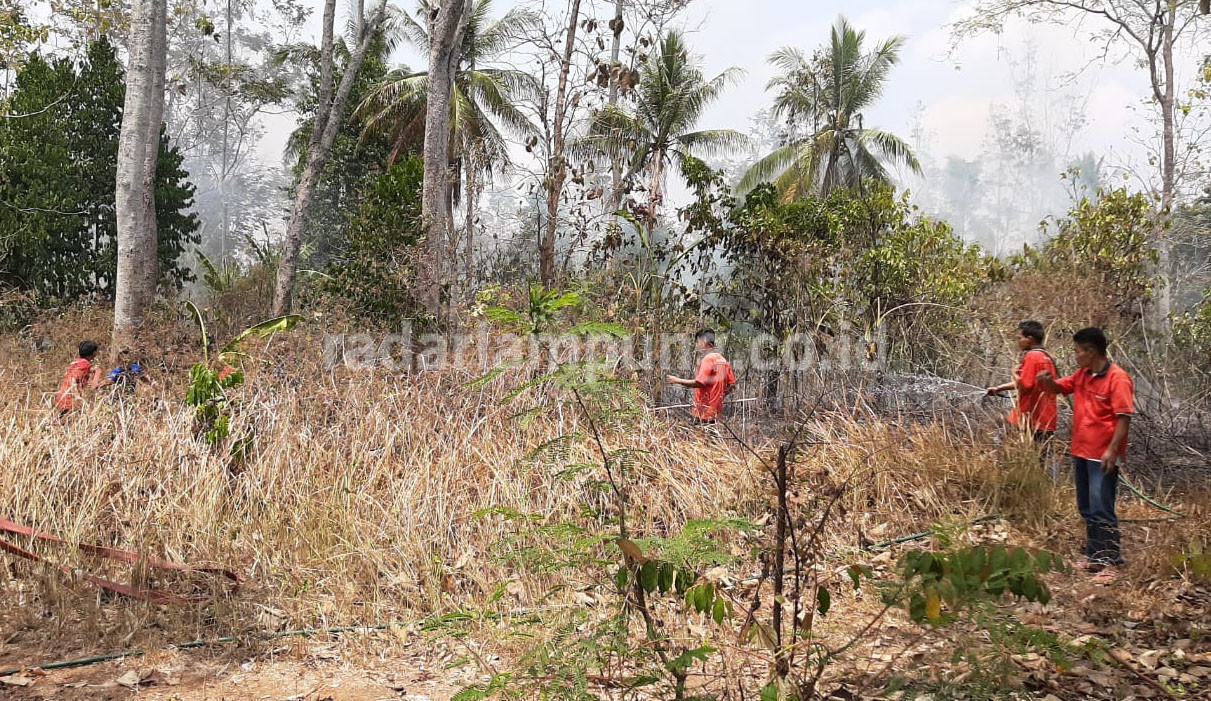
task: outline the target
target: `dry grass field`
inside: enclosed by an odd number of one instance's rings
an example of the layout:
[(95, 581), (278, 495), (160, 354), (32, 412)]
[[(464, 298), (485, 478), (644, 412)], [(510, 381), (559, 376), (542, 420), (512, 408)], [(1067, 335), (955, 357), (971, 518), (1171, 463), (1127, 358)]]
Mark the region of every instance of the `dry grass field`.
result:
[[(540, 524), (578, 523), (589, 534), (609, 536), (610, 499), (601, 488), (601, 455), (594, 431), (609, 450), (628, 449), (634, 453), (628, 520), (635, 537), (669, 536), (694, 519), (742, 519), (758, 525), (755, 533), (720, 535), (734, 557), (726, 575), (735, 581), (760, 569), (751, 552), (767, 531), (773, 489), (767, 466), (782, 435), (777, 425), (746, 443), (702, 430), (662, 413), (647, 412), (621, 425), (592, 425), (567, 402), (519, 415), (535, 405), (525, 396), (508, 400), (509, 378), (480, 387), (456, 371), (410, 375), (325, 369), (320, 362), (320, 333), (304, 328), (250, 348), (247, 383), (239, 389), (232, 435), (253, 439), (247, 457), (239, 461), (196, 436), (192, 409), (182, 402), (194, 351), (188, 327), (166, 323), (152, 384), (126, 400), (98, 396), (66, 420), (53, 417), (47, 404), (80, 336), (106, 337), (102, 315), (82, 312), (0, 340), (0, 516), (76, 543), (103, 544), (193, 565), (229, 568), (245, 580), (236, 594), (214, 574), (168, 572), (89, 557), (74, 548), (5, 536), (73, 573), (6, 555), (0, 578), (0, 667), (187, 640), (236, 637), (235, 654), (264, 661), (283, 649), (257, 634), (302, 628), (415, 622), (456, 611), (495, 612), (586, 605), (609, 594), (567, 569), (523, 567), (509, 545), (518, 514)], [(810, 519), (824, 495), (841, 494), (823, 542), (830, 569), (859, 561), (887, 572), (892, 558), (862, 546), (935, 527), (965, 541), (995, 540), (1044, 547), (1072, 557), (1081, 535), (1071, 488), (1052, 485), (1038, 467), (1036, 449), (1013, 442), (994, 444), (992, 419), (912, 421), (835, 410), (807, 417), (792, 506)], [(1111, 613), (1094, 603), (1077, 574), (1054, 574), (1055, 602), (1039, 618), (1071, 638), (1088, 625), (1109, 630), (1099, 616), (1163, 618), (1180, 593), (1207, 592), (1171, 561), (1211, 528), (1205, 492), (1159, 495), (1189, 513), (1186, 520), (1127, 524), (1124, 538), (1130, 564), (1112, 593)], [(434, 638), (405, 627), (370, 636), (342, 638), (343, 659), (384, 660), (420, 639), (428, 651)], [(197, 602), (157, 604), (111, 595), (79, 578), (80, 571), (159, 591), (200, 596)], [(1186, 640), (1192, 656), (1208, 650), (1206, 614), (1179, 629), (1145, 625), (1161, 640)], [(519, 644), (486, 622), (461, 643), (508, 660)], [(873, 639), (840, 667), (840, 676), (880, 673), (875, 647), (901, 638)], [(875, 601), (859, 597), (829, 625), (835, 636), (858, 628)], [(732, 645), (733, 664), (757, 684), (763, 661)], [(1166, 516), (1135, 500), (1123, 499), (1123, 515), (1146, 519)], [(1003, 518), (976, 528), (961, 524), (991, 513)], [(698, 635), (730, 640), (735, 633), (696, 629)], [(598, 550), (607, 558), (617, 556), (607, 537)], [(493, 666), (476, 657), (480, 673)]]

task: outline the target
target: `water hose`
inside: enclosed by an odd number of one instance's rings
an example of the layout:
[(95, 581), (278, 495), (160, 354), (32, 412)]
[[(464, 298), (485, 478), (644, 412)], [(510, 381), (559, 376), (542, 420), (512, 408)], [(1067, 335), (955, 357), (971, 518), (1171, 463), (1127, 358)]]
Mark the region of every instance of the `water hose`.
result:
[[(863, 550), (876, 550), (885, 548), (893, 545), (905, 543), (923, 539), (933, 535), (935, 531), (932, 529), (900, 537), (880, 543), (864, 547)], [(965, 527), (1003, 518), (1002, 514), (990, 514), (959, 524)]]
[[(317, 635), (348, 633), (366, 633), (417, 624), (417, 620), (382, 624), (299, 629), (269, 633), (265, 632), (255, 634), (251, 637), (262, 641), (293, 637), (313, 637)], [(104, 662), (146, 655), (146, 649), (131, 649), (123, 651), (0, 670), (0, 677), (15, 675), (30, 669), (51, 670), (88, 666)], [(210, 640), (196, 640), (163, 646), (160, 650), (186, 650), (235, 642), (241, 639), (233, 636), (226, 636)], [(488, 613), (477, 615), (482, 620), (495, 620), (507, 617), (530, 615), (562, 608), (561, 605), (541, 608), (528, 609), (504, 613)], [(454, 620), (474, 620), (475, 615), (462, 612), (425, 619), (419, 623), (424, 627)]]
[(1137, 488), (1120, 473), (1119, 480), (1130, 492), (1148, 504), (1164, 512), (1171, 514), (1178, 519), (1186, 519), (1187, 515), (1170, 507), (1160, 503), (1152, 499)]

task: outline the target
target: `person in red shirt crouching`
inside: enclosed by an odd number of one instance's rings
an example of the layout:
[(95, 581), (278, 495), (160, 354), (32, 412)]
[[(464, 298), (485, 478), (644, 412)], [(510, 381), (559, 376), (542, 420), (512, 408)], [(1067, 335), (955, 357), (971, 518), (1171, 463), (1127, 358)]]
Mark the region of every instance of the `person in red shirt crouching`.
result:
[(713, 423), (722, 412), (724, 398), (736, 383), (736, 379), (729, 363), (723, 355), (715, 351), (715, 334), (713, 330), (703, 329), (695, 333), (695, 346), (697, 351), (704, 354), (698, 365), (694, 379), (685, 379), (669, 375), (667, 382), (695, 389), (692, 414), (697, 421), (704, 423)]
[(1101, 328), (1080, 329), (1073, 337), (1077, 371), (1067, 377), (1056, 379), (1050, 372), (1042, 372), (1036, 378), (1039, 386), (1048, 392), (1073, 396), (1073, 420), (1071, 444), (1079, 511), (1085, 522), (1087, 539), (1083, 558), (1076, 567), (1091, 572), (1102, 572), (1101, 578), (1109, 580), (1115, 575), (1107, 567), (1125, 564), (1120, 547), (1120, 533), (1115, 507), (1120, 465), (1125, 458), (1131, 417), (1135, 411), (1133, 381), (1126, 371), (1108, 359), (1107, 353), (1108, 341)]
[(93, 366), (92, 361), (99, 349), (98, 344), (92, 341), (82, 341), (78, 347), (78, 357), (70, 363), (53, 402), (54, 407), (62, 417), (79, 407), (85, 389), (96, 389), (99, 377)]

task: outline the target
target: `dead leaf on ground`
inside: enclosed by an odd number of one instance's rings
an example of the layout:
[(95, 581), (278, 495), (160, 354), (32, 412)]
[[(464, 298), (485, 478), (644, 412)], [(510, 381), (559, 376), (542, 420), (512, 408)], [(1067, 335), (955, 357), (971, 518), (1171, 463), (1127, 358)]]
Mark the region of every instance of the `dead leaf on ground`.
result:
[(140, 676), (138, 672), (134, 670), (129, 670), (116, 679), (116, 683), (127, 688), (136, 688), (140, 682)]
[(1123, 648), (1115, 648), (1109, 651), (1110, 656), (1117, 661), (1125, 665), (1129, 664), (1133, 662), (1133, 656), (1131, 652)]
[(1163, 652), (1159, 650), (1149, 650), (1139, 655), (1138, 660), (1141, 665), (1150, 670), (1155, 669), (1158, 665), (1159, 659)]
[(0, 683), (10, 686), (25, 687), (33, 684), (34, 680), (29, 677), (21, 675), (9, 675), (11, 676), (0, 677)]

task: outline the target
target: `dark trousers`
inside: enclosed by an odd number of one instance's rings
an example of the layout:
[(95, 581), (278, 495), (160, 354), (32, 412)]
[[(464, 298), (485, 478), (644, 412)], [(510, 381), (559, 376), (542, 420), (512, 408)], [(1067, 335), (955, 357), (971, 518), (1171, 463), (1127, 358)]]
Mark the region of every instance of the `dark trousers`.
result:
[(1039, 448), (1040, 464), (1053, 483), (1059, 483), (1060, 466), (1059, 461), (1060, 457), (1057, 452), (1053, 443), (1054, 437), (1054, 431), (1034, 430), (1033, 435), (1033, 441)]
[(1108, 474), (1102, 473), (1101, 462), (1073, 456), (1073, 460), (1078, 509), (1085, 523), (1087, 539), (1084, 554), (1091, 560), (1100, 564), (1117, 565), (1124, 563), (1120, 548), (1120, 530), (1115, 505), (1118, 482), (1118, 470)]

